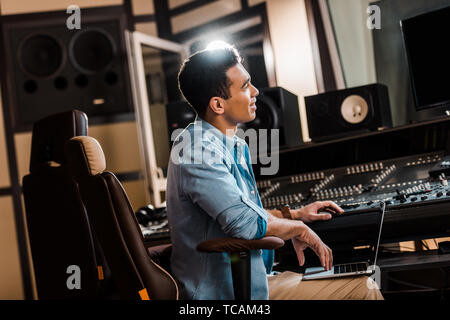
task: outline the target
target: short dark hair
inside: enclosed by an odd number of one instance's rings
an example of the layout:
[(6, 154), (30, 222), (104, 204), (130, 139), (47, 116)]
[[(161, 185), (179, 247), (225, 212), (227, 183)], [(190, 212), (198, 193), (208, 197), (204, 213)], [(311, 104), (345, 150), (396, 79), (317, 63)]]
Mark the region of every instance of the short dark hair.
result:
[(227, 100), (230, 96), (230, 87), (231, 83), (226, 74), (227, 70), (242, 61), (242, 60), (236, 48), (232, 46), (225, 47), (211, 50), (206, 49), (195, 53), (185, 60), (182, 65), (178, 74), (178, 85), (181, 92), (190, 105), (192, 106), (200, 117), (204, 116), (211, 97), (217, 96)]

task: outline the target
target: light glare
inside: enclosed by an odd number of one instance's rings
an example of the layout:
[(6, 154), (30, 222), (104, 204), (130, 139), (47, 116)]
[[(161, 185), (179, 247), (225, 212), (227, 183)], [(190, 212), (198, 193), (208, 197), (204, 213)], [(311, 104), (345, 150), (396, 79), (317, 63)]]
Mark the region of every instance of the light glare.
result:
[(220, 40), (215, 40), (213, 41), (212, 41), (207, 45), (206, 50), (213, 50), (227, 48), (231, 47), (232, 46), (224, 41)]

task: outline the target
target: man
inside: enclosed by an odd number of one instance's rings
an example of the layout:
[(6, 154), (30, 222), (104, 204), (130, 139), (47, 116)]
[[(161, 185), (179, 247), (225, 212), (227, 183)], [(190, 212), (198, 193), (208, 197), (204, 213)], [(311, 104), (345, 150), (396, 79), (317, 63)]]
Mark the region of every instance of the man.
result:
[[(198, 116), (174, 141), (169, 164), (167, 188), (167, 209), (173, 246), (171, 261), (172, 272), (180, 285), (182, 299), (234, 299), (229, 256), (225, 253), (199, 253), (195, 247), (205, 240), (227, 237), (255, 239), (270, 235), (292, 240), (300, 265), (304, 264), (303, 250), (309, 246), (319, 257), (323, 268), (330, 269), (333, 264), (332, 252), (304, 222), (331, 219), (331, 214), (317, 214), (320, 209), (326, 207), (337, 213), (343, 213), (342, 209), (331, 201), (317, 202), (297, 210), (291, 210), (291, 219), (285, 219), (279, 210), (267, 211), (263, 209), (254, 178), (247, 143), (235, 135), (238, 124), (254, 120), (256, 113), (256, 98), (259, 92), (251, 83), (250, 76), (241, 63), (241, 58), (236, 49), (228, 45), (220, 49), (200, 51), (188, 58), (183, 64), (178, 75), (179, 87), (185, 98), (196, 111)], [(252, 299), (301, 299), (382, 298), (378, 290), (368, 291), (366, 284), (367, 277), (351, 278), (334, 282), (333, 290), (334, 296), (324, 289), (329, 280), (301, 282), (301, 274), (290, 272), (269, 276), (273, 261), (273, 255), (263, 255), (261, 249), (250, 252)]]

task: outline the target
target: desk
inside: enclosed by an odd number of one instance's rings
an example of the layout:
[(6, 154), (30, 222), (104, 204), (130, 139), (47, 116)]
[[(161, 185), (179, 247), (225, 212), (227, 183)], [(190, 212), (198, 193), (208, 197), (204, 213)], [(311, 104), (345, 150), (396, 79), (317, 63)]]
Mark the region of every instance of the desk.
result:
[(426, 250), (428, 251), (416, 252), (408, 252), (395, 254), (391, 254), (391, 257), (385, 257), (381, 256), (377, 263), (383, 273), (383, 271), (389, 272), (398, 271), (414, 270), (428, 268), (437, 268), (446, 267), (450, 266), (450, 254), (438, 254), (437, 250)]
[[(448, 272), (448, 268), (450, 268), (450, 254), (438, 254), (437, 250), (430, 250), (421, 252), (411, 252), (385, 255), (380, 258), (377, 264), (380, 268), (381, 274), (381, 290), (385, 297), (389, 299), (389, 294), (399, 294), (403, 297), (404, 294), (411, 293), (419, 293), (421, 294), (429, 292), (442, 292), (450, 286)], [(447, 271), (439, 272), (432, 272), (441, 268), (447, 268)]]

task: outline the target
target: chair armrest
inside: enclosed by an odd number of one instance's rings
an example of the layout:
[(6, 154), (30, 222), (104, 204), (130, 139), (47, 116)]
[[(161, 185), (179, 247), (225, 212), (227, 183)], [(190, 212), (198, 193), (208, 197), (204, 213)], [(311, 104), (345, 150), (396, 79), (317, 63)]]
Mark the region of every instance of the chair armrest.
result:
[(280, 238), (271, 236), (267, 236), (260, 239), (254, 240), (250, 240), (234, 238), (220, 238), (204, 241), (197, 245), (197, 250), (201, 252), (226, 252), (230, 253), (261, 249), (276, 249), (281, 247), (284, 245), (284, 241)]

